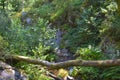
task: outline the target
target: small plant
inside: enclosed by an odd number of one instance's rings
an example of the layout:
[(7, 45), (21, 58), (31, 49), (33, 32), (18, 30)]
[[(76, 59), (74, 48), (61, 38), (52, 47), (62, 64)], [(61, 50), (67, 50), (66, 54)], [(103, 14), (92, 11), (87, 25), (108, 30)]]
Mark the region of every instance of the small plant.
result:
[(76, 55), (78, 55), (80, 56), (76, 59), (80, 59), (91, 60), (97, 60), (101, 58), (102, 56), (102, 55), (101, 51), (97, 48), (95, 48), (90, 45), (89, 44), (88, 48), (81, 48), (76, 51)]
[(32, 50), (34, 55), (34, 57), (38, 58), (39, 59), (50, 61), (55, 61), (56, 57), (57, 58), (55, 54), (51, 48), (50, 46), (46, 46), (39, 45), (39, 46), (35, 48), (37, 49)]
[(99, 72), (100, 72), (99, 68), (89, 67), (74, 67), (73, 71), (72, 71), (71, 75), (80, 80), (95, 80), (99, 79)]

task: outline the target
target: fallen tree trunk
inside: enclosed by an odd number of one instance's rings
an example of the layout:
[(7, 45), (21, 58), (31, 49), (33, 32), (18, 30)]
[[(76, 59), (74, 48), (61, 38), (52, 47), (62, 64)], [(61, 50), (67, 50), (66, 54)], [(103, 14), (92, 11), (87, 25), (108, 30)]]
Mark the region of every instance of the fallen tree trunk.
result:
[(26, 62), (31, 64), (35, 64), (45, 66), (49, 68), (55, 69), (64, 68), (72, 66), (84, 66), (89, 67), (87, 66), (91, 67), (89, 66), (96, 67), (109, 67), (116, 66), (120, 66), (120, 59), (112, 60), (70, 60), (62, 62), (54, 63), (55, 62), (50, 62), (42, 60), (33, 59), (28, 57), (16, 55), (6, 55), (3, 57), (15, 59), (17, 60)]

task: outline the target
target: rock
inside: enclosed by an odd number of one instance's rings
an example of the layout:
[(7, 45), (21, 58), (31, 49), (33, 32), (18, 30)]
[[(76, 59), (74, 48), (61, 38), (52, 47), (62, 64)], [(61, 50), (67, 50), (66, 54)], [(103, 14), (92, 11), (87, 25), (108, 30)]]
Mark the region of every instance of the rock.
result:
[(13, 75), (15, 75), (15, 71), (13, 69), (9, 68), (4, 70), (1, 72), (1, 77), (5, 80), (15, 80), (15, 76)]
[(27, 80), (27, 77), (21, 73), (18, 69), (14, 68), (11, 66), (1, 61), (0, 62), (0, 80)]

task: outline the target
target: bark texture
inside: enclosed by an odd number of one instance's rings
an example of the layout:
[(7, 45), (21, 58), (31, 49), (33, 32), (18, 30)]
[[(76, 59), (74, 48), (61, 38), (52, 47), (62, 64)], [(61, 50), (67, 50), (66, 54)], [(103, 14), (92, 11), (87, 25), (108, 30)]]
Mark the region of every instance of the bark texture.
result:
[(70, 60), (62, 62), (54, 63), (55, 62), (50, 62), (42, 60), (33, 59), (29, 57), (22, 56), (16, 55), (6, 55), (3, 57), (15, 59), (21, 61), (27, 62), (27, 63), (40, 65), (45, 66), (49, 68), (54, 69), (65, 68), (73, 66), (82, 66), (91, 67), (89, 66), (94, 67), (109, 67), (116, 66), (120, 66), (120, 59), (112, 60)]

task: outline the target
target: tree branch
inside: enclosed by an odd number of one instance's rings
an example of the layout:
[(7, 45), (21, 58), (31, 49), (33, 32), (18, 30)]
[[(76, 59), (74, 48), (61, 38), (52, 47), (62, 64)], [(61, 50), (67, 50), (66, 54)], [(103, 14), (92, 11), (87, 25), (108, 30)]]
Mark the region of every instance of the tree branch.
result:
[(98, 67), (109, 67), (116, 66), (120, 66), (120, 59), (112, 60), (72, 60), (61, 62), (56, 63), (52, 62), (50, 62), (42, 60), (33, 59), (28, 57), (16, 55), (7, 55), (9, 54), (5, 55), (6, 58), (10, 58), (15, 59), (21, 61), (28, 62), (26, 63), (36, 64), (48, 67), (49, 68), (55, 69), (64, 68), (72, 66), (84, 66), (89, 67), (87, 66)]

